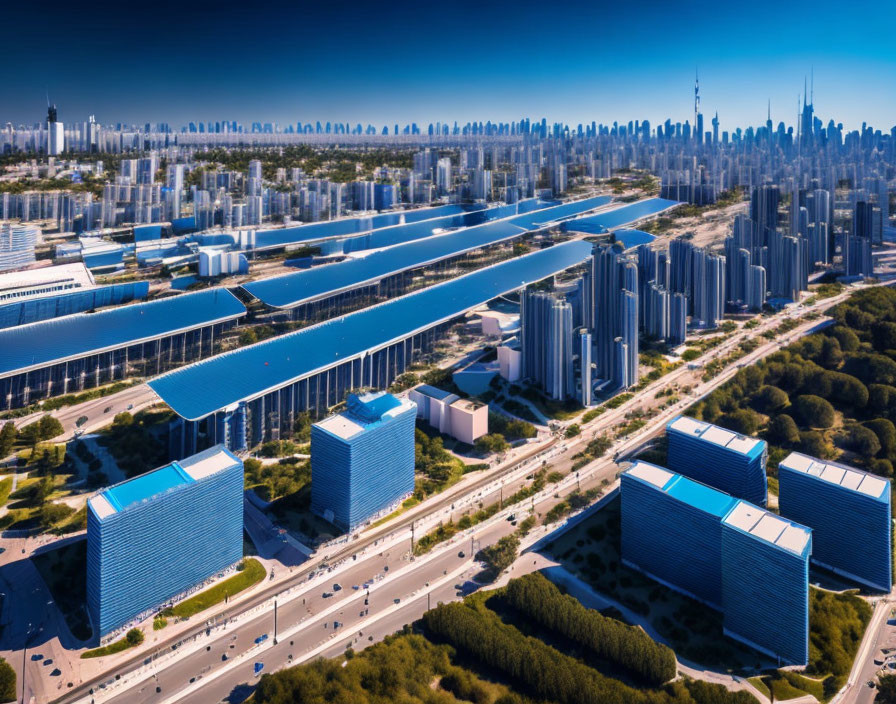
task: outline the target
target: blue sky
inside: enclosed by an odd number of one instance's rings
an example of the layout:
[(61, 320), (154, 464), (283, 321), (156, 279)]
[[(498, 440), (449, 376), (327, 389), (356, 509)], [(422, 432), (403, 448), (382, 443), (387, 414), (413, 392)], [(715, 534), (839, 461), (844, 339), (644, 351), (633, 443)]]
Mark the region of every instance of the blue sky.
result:
[(227, 2), (60, 2), (14, 3), (2, 13), (12, 41), (0, 43), (0, 122), (33, 122), (45, 115), (45, 90), (59, 106), (61, 120), (81, 120), (94, 113), (100, 122), (167, 121), (177, 127), (189, 120), (341, 121), (383, 124), (444, 121), (538, 119), (570, 122), (687, 119), (692, 115), (694, 68), (699, 66), (703, 112), (709, 117), (717, 110), (724, 130), (765, 121), (767, 99), (771, 99), (773, 121), (793, 122), (804, 78), (814, 66), (816, 114), (854, 129), (864, 122), (887, 130), (896, 123), (896, 55), (890, 33), (896, 19), (896, 3), (873, 0), (863, 3), (790, 1), (735, 3), (697, 1), (585, 2), (408, 2), (246, 2), (230, 7)]

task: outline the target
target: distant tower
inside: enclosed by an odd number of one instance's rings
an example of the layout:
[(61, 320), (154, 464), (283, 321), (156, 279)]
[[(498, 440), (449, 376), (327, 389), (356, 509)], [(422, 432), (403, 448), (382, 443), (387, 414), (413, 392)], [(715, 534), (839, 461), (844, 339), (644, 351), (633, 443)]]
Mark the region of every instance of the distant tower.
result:
[(57, 110), (55, 104), (50, 105), (48, 99), (47, 136), (47, 155), (56, 156), (60, 154), (64, 151), (64, 125), (57, 118)]
[(695, 140), (697, 143), (701, 143), (703, 138), (702, 121), (702, 116), (700, 113), (699, 79), (698, 71), (695, 67), (694, 109), (694, 122)]

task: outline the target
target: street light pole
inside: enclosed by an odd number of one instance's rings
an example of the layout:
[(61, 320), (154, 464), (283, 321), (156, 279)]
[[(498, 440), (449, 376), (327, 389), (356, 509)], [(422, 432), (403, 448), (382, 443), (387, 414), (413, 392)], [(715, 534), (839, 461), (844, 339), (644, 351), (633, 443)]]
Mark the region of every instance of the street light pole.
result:
[(273, 642), (276, 646), (278, 642), (277, 639), (277, 601), (275, 597), (274, 604), (274, 633)]

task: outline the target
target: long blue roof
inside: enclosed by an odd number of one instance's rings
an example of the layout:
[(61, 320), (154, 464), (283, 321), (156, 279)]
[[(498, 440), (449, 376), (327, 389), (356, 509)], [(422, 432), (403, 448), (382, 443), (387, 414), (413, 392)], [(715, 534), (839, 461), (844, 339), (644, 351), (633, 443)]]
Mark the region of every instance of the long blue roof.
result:
[(678, 201), (659, 198), (650, 198), (604, 212), (576, 219), (567, 223), (567, 229), (575, 231), (590, 232), (598, 234), (612, 230), (640, 219), (657, 213), (678, 204)]
[(144, 340), (153, 339), (245, 315), (246, 310), (242, 303), (226, 289), (216, 288), (94, 313), (81, 313), (51, 320), (0, 330), (0, 375), (16, 373), (69, 359), (81, 357), (104, 350), (124, 347)]
[[(416, 239), (371, 254), (361, 259), (355, 259), (249, 283), (242, 286), (245, 290), (268, 305), (275, 307), (288, 307), (353, 288), (389, 275), (410, 269), (519, 236), (525, 232), (565, 217), (571, 217), (611, 202), (611, 196), (598, 196), (551, 207), (548, 203), (525, 201), (521, 203), (538, 209), (524, 214), (440, 235), (433, 236), (433, 230), (445, 225), (441, 220), (425, 222), (399, 228), (388, 228), (369, 235), (377, 239), (376, 246), (391, 245), (392, 236), (411, 237)], [(505, 214), (507, 206), (488, 210), (489, 215)], [(482, 210), (473, 216), (483, 217)], [(400, 228), (402, 233), (392, 233)]]
[(382, 213), (373, 215), (344, 218), (332, 221), (305, 224), (289, 227), (256, 231), (257, 247), (264, 247), (310, 241), (358, 233), (405, 223), (412, 223), (424, 220), (464, 213), (465, 209), (458, 205), (451, 204), (430, 208)]
[(556, 206), (524, 214), (510, 219), (511, 223), (528, 230), (534, 230), (556, 221), (576, 216), (607, 204), (611, 202), (612, 196), (602, 195), (576, 201), (567, 202)]
[(269, 306), (281, 308), (292, 306), (327, 295), (331, 295), (394, 274), (490, 245), (521, 235), (526, 231), (505, 221), (497, 221), (376, 251), (363, 258), (357, 258), (244, 284), (242, 288)]
[(229, 352), (166, 374), (149, 382), (150, 387), (177, 413), (186, 419), (197, 420), (242, 400), (248, 400), (334, 365), (349, 360), (457, 316), (496, 297), (584, 262), (591, 255), (591, 244), (577, 241), (558, 245), (497, 264), (399, 298), (268, 341)]

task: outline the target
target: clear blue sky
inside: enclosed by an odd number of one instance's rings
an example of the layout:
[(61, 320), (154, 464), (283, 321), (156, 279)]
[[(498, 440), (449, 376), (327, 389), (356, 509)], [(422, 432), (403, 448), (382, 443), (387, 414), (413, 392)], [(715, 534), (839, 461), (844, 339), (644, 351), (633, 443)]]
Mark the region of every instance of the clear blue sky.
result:
[(2, 11), (7, 38), (0, 46), (0, 122), (34, 122), (44, 117), (46, 89), (64, 121), (81, 120), (94, 113), (100, 122), (167, 121), (177, 127), (190, 120), (343, 121), (382, 124), (443, 121), (541, 119), (570, 122), (687, 119), (692, 115), (694, 68), (699, 65), (703, 112), (709, 117), (718, 109), (723, 129), (765, 122), (767, 100), (771, 98), (772, 120), (793, 123), (805, 75), (814, 67), (816, 112), (825, 122), (832, 117), (852, 130), (865, 122), (887, 130), (896, 123), (896, 54), (892, 40), (896, 3), (880, 0), (855, 3), (796, 0), (741, 3), (673, 0), (536, 2), (490, 2), (486, 0), (361, 2), (306, 1), (242, 2), (229, 10), (227, 2), (104, 0), (84, 2), (13, 2)]

